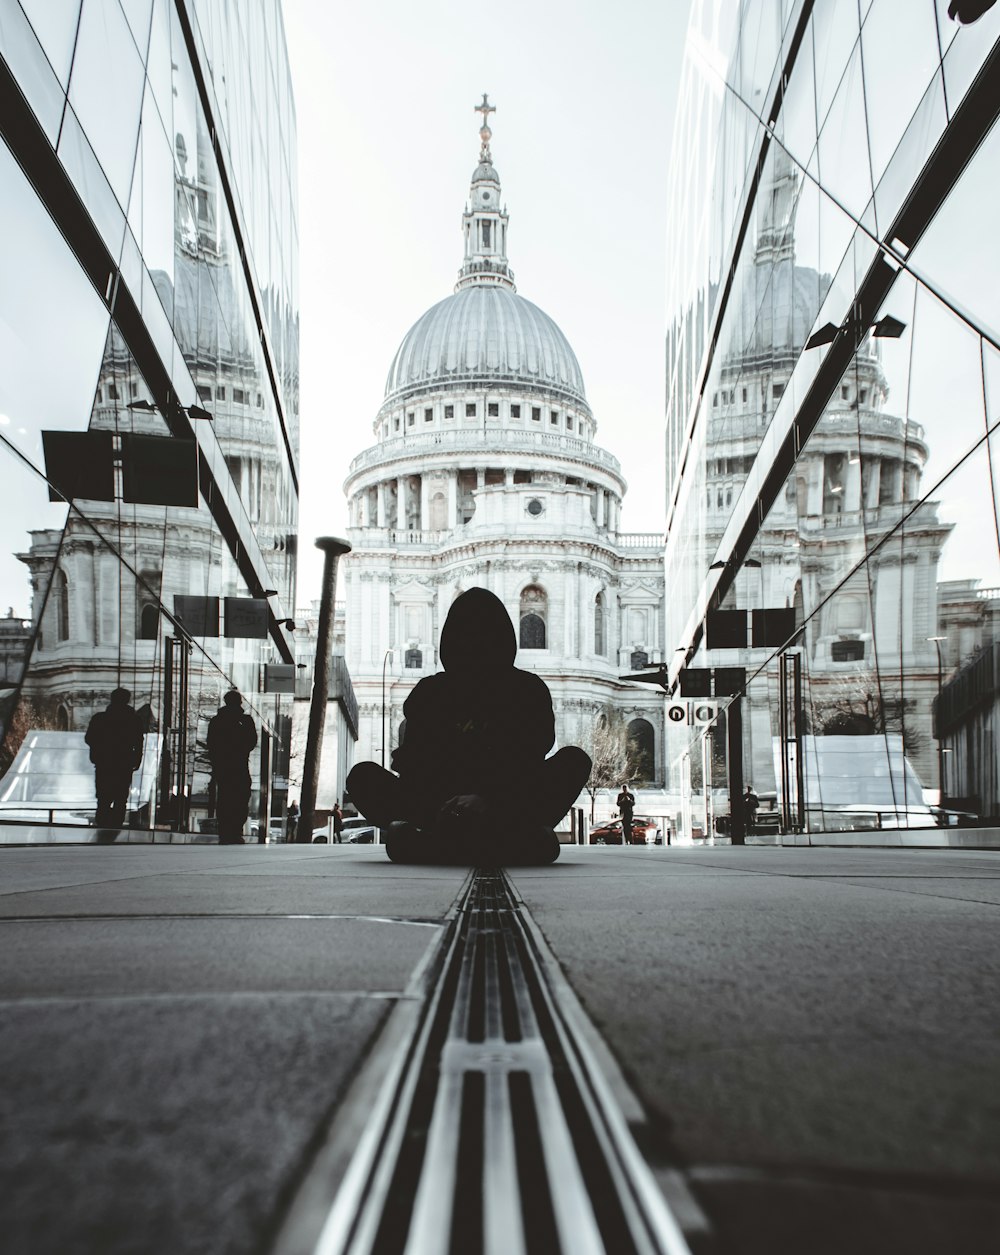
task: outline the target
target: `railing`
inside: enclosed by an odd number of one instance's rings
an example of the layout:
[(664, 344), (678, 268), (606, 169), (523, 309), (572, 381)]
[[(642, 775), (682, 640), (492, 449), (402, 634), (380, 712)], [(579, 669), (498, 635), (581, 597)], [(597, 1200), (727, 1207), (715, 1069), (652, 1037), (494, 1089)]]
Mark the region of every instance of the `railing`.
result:
[(560, 433), (491, 427), (465, 430), (457, 429), (435, 431), (397, 437), (382, 442), (363, 451), (350, 463), (349, 476), (369, 467), (438, 451), (474, 452), (538, 451), (554, 456), (561, 454), (575, 460), (582, 460), (621, 476), (619, 459), (590, 441)]
[(661, 533), (619, 533), (612, 536), (613, 543), (622, 548), (635, 549), (663, 549), (665, 545), (665, 536)]

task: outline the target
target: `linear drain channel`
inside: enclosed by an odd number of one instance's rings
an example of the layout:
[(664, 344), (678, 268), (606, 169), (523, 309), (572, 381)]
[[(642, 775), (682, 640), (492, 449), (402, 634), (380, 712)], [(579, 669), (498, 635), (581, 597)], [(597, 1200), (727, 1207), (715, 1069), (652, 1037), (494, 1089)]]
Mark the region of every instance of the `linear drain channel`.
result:
[(623, 1119), (599, 1082), (584, 1046), (562, 1015), (504, 873), (482, 870), (475, 875), (462, 906), (423, 1023), (411, 1046), (407, 1065), (394, 1076), (378, 1147), (359, 1172), (354, 1164), (329, 1214), (314, 1255), (629, 1255), (678, 1255), (690, 1251), (630, 1138)]

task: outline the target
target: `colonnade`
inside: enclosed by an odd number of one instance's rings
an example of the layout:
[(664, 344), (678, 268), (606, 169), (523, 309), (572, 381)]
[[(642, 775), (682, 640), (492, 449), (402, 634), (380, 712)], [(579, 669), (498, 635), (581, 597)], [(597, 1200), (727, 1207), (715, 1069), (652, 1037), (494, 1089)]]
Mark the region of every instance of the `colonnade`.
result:
[[(519, 472), (510, 466), (503, 468), (443, 469), (428, 473), (402, 474), (379, 480), (357, 491), (351, 503), (351, 524), (363, 528), (394, 529), (398, 531), (429, 531), (452, 530), (465, 520), (462, 513), (471, 503), (472, 494), (492, 485), (512, 489), (516, 484), (532, 483), (531, 472)], [(621, 498), (598, 484), (587, 482), (582, 485), (591, 492), (593, 513), (597, 529), (616, 532), (620, 529)]]

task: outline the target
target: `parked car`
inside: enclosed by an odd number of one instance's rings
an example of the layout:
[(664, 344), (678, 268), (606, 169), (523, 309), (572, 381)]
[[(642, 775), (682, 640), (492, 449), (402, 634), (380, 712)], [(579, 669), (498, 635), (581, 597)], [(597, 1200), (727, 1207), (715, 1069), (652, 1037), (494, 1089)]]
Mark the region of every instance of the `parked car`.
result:
[[(658, 844), (661, 840), (659, 827), (654, 819), (640, 816), (634, 816), (631, 825), (631, 844)], [(598, 825), (591, 829), (590, 842), (596, 844), (623, 844), (622, 822), (619, 818)]]
[(360, 816), (345, 819), (340, 837), (341, 842), (353, 844), (371, 844), (375, 843), (376, 826), (366, 819)]

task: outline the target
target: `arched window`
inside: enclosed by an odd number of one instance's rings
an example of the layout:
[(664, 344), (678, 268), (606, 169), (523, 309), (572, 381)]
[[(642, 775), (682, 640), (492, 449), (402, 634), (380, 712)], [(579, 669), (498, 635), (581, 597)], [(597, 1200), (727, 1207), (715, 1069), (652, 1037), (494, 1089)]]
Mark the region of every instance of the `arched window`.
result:
[(653, 725), (645, 718), (635, 718), (627, 725), (627, 747), (631, 778), (644, 782), (651, 781), (655, 778), (655, 739)]
[(447, 525), (447, 501), (444, 492), (435, 492), (431, 498), (430, 505), (430, 514), (429, 525), (431, 530), (444, 530)]
[(519, 644), (522, 649), (546, 649), (547, 596), (544, 590), (536, 585), (530, 585), (523, 590), (520, 600), (519, 630)]
[(56, 716), (57, 730), (62, 731), (69, 731), (69, 714), (65, 705), (60, 704), (57, 709)]
[(599, 656), (604, 656), (606, 652), (605, 627), (605, 606), (603, 593), (598, 593), (595, 600), (594, 613), (594, 653)]
[(141, 607), (140, 620), (140, 639), (154, 641), (158, 638), (159, 616), (158, 607), (152, 603), (147, 603)]
[(61, 642), (69, 640), (70, 635), (69, 626), (69, 603), (68, 580), (66, 574), (61, 568), (57, 568), (54, 574), (52, 594), (54, 601), (54, 612), (57, 640)]

